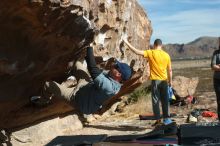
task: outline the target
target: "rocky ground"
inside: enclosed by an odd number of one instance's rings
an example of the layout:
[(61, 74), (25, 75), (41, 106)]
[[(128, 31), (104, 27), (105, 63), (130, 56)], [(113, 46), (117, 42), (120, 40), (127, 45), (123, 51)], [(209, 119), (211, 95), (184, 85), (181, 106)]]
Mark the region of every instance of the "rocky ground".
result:
[[(111, 116), (111, 117), (106, 118), (102, 118), (98, 120), (94, 121), (87, 125), (81, 130), (79, 130), (75, 133), (73, 134), (79, 135), (87, 133), (88, 134), (103, 134), (105, 133), (110, 135), (125, 134), (134, 133), (151, 130), (151, 129), (155, 127), (150, 126), (155, 122), (152, 120), (140, 120), (139, 118), (139, 114), (134, 114), (129, 116), (124, 113), (116, 113), (116, 114)], [(187, 122), (187, 118), (189, 113), (194, 109), (208, 109), (215, 112), (216, 108), (216, 104), (215, 95), (213, 92), (206, 92), (201, 95), (196, 97), (198, 98), (198, 103), (195, 104), (191, 104), (183, 106), (171, 106), (171, 112), (176, 112), (177, 116), (171, 118), (178, 124), (188, 123)], [(214, 119), (210, 118), (203, 118), (199, 120), (208, 122), (215, 121)]]
[[(122, 113), (115, 113), (115, 114), (108, 117), (103, 117), (88, 124), (84, 126), (84, 128), (80, 130), (78, 130), (70, 135), (74, 137), (79, 136), (81, 137), (89, 135), (101, 135), (105, 134), (109, 136), (116, 135), (130, 135), (146, 133), (152, 130), (154, 127), (150, 126), (155, 122), (152, 120), (140, 120), (139, 118), (139, 114), (136, 113), (132, 114), (133, 113), (128, 114), (126, 111)], [(176, 112), (177, 116), (172, 118), (178, 125), (186, 123), (188, 123), (187, 120), (188, 114), (195, 109), (209, 109), (210, 111), (214, 111), (216, 110), (216, 106), (215, 95), (213, 92), (203, 92), (205, 93), (201, 93), (201, 95), (197, 96), (198, 102), (198, 103), (178, 107), (176, 106), (171, 106), (171, 112)], [(214, 122), (215, 120), (211, 118), (204, 118), (200, 116), (198, 122)], [(134, 105), (138, 106), (138, 103)], [(129, 106), (125, 108), (129, 109)], [(103, 144), (101, 145), (105, 145), (107, 144)]]

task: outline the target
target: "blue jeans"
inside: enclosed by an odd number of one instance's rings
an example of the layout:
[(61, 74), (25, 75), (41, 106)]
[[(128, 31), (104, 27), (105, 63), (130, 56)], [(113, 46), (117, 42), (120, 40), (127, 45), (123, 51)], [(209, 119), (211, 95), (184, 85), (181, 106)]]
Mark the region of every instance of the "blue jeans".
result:
[(157, 120), (161, 118), (160, 113), (159, 101), (161, 101), (162, 110), (163, 114), (163, 118), (168, 118), (170, 117), (169, 106), (169, 100), (168, 89), (168, 85), (167, 81), (163, 80), (152, 80), (151, 89), (152, 99), (152, 103), (154, 115)]

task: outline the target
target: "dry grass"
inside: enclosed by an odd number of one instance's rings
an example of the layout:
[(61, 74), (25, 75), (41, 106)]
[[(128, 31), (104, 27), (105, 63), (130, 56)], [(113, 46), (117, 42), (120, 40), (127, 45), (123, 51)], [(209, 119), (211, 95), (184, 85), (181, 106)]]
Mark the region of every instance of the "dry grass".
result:
[(211, 59), (203, 59), (199, 60), (178, 60), (172, 61), (172, 66), (173, 70), (181, 69), (192, 68), (208, 67), (210, 68)]
[(131, 114), (141, 114), (152, 113), (152, 104), (150, 94), (149, 94), (145, 97), (140, 97), (138, 101), (137, 102), (130, 105), (126, 107), (125, 111), (128, 115)]

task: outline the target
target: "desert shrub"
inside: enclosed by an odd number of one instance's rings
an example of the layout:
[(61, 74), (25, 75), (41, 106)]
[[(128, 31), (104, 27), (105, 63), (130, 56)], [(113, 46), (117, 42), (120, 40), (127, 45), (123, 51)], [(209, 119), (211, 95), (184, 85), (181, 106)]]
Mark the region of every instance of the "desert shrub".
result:
[(152, 87), (149, 86), (140, 86), (140, 87), (136, 89), (130, 94), (128, 99), (128, 103), (133, 103), (137, 102), (140, 98), (145, 97), (149, 97), (150, 92), (150, 88)]

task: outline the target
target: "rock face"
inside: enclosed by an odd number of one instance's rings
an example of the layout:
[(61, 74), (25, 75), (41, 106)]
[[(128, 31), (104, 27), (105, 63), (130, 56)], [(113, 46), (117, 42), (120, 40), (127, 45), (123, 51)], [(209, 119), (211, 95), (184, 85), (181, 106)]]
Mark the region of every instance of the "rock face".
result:
[(2, 0), (0, 4), (0, 87), (0, 128), (11, 129), (28, 125), (46, 118), (53, 117), (73, 110), (73, 108), (66, 103), (55, 98), (52, 104), (44, 108), (37, 108), (30, 104), (29, 98), (34, 95), (40, 95), (41, 90), (43, 83), (47, 80), (55, 80), (60, 83), (67, 77), (68, 65), (71, 61), (84, 58), (83, 47), (86, 43), (89, 28), (95, 28), (101, 30), (95, 36), (93, 43), (96, 56), (100, 56), (105, 60), (111, 56), (128, 63), (135, 63), (134, 69), (143, 68), (145, 61), (132, 54), (130, 51), (126, 51), (121, 43), (122, 38), (131, 37), (132, 43), (135, 47), (145, 49), (149, 46), (149, 41), (152, 31), (150, 22), (142, 9), (135, 0), (71, 0), (71, 5), (66, 8), (60, 8), (60, 0), (16, 0)]

